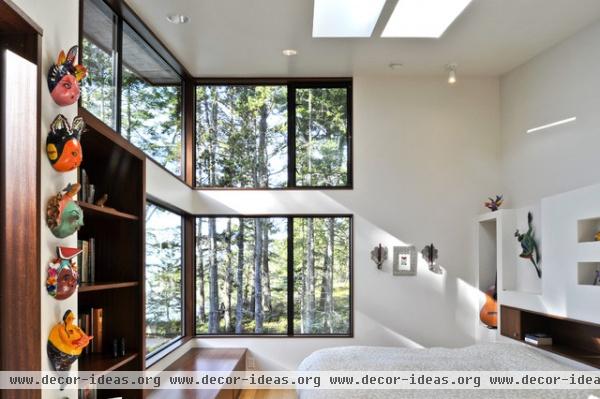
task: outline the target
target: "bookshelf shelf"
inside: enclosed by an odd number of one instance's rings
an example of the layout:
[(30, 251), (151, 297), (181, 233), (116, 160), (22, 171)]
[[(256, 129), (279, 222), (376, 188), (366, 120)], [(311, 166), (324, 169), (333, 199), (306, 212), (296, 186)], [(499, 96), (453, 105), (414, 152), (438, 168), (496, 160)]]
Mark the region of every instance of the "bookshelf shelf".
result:
[(138, 357), (138, 353), (131, 352), (122, 357), (115, 358), (111, 355), (107, 354), (98, 354), (96, 353), (83, 356), (79, 359), (79, 370), (84, 371), (97, 371), (108, 372), (116, 370), (126, 365), (134, 360)]
[(135, 287), (139, 285), (139, 281), (131, 281), (127, 282), (105, 282), (85, 283), (81, 283), (79, 287), (79, 293), (93, 292), (97, 291), (106, 290), (119, 289), (124, 288)]
[[(81, 324), (87, 333), (94, 336), (92, 343), (99, 352), (85, 355), (79, 360), (79, 370), (107, 372), (114, 370), (137, 371), (145, 369), (144, 316), (144, 216), (146, 203), (145, 190), (145, 156), (111, 129), (81, 107), (79, 113), (86, 123), (87, 131), (81, 138), (84, 156), (80, 169), (80, 180), (94, 186), (96, 193), (109, 195), (105, 208), (80, 200), (79, 205), (84, 213), (84, 225), (77, 234), (83, 248), (88, 241), (89, 256), (88, 260), (89, 274), (94, 276), (94, 283), (81, 283), (78, 292), (78, 312)], [(99, 394), (100, 398), (114, 397), (141, 398), (143, 392), (136, 390), (116, 390)], [(113, 358), (113, 343), (125, 341), (127, 356)], [(82, 258), (82, 274), (85, 269)]]
[(137, 216), (130, 214), (118, 211), (114, 209), (110, 208), (102, 207), (92, 204), (85, 202), (77, 201), (78, 204), (84, 211), (85, 216), (101, 216), (108, 217), (125, 219), (130, 220), (140, 220)]

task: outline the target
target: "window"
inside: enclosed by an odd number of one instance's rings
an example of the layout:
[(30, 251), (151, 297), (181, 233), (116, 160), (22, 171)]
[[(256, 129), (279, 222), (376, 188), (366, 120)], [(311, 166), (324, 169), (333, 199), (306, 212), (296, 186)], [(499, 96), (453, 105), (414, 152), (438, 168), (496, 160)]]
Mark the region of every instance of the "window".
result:
[[(183, 86), (182, 69), (173, 69), (176, 63), (167, 51), (150, 38), (151, 33), (142, 31), (144, 36), (139, 34), (133, 27), (140, 28), (140, 22), (124, 7), (115, 8), (119, 14), (112, 11), (110, 7), (101, 0), (83, 0), (82, 37), (82, 62), (89, 70), (88, 76), (82, 80), (81, 105), (136, 146), (158, 164), (179, 178), (183, 178)], [(123, 11), (128, 15), (126, 22), (122, 16)], [(153, 43), (153, 48), (146, 39)]]
[(146, 209), (146, 334), (146, 353), (151, 354), (159, 350), (183, 335), (183, 243), (182, 216), (148, 202)]
[(196, 141), (197, 145), (196, 162), (197, 185), (204, 187), (225, 187), (248, 188), (285, 187), (288, 179), (287, 164), (287, 88), (283, 86), (198, 86), (196, 93), (197, 109), (196, 124)]
[(292, 217), (288, 216), (262, 216), (258, 217), (197, 217), (196, 222), (196, 334), (238, 335), (249, 334), (293, 336), (312, 335), (328, 335), (347, 336), (351, 334), (351, 216)]
[(351, 154), (350, 113), (351, 81), (325, 83), (287, 82), (268, 85), (240, 84), (203, 84), (196, 87), (196, 187), (247, 188), (346, 188), (352, 185), (350, 164)]
[(121, 99), (121, 135), (143, 151), (159, 164), (176, 175), (181, 175), (182, 161), (182, 82), (180, 77), (143, 40), (126, 22), (123, 29), (123, 73)]
[(81, 105), (109, 126), (116, 129), (116, 90), (117, 84), (116, 69), (116, 16), (103, 2), (87, 1), (83, 5), (83, 33), (81, 54), (82, 62), (88, 69), (88, 76), (81, 81)]
[(311, 187), (335, 187), (348, 185), (348, 88), (334, 88), (297, 88), (296, 93), (296, 132), (295, 136), (296, 144), (296, 185)]

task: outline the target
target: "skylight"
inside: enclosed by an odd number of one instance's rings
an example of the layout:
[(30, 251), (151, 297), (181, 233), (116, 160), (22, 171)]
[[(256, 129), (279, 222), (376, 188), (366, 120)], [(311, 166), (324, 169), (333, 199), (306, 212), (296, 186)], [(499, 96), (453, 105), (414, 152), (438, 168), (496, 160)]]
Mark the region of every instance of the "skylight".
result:
[(376, 24), (386, 0), (314, 0), (313, 29), (312, 37), (370, 37)]
[(438, 38), (442, 36), (447, 29), (469, 4), (472, 0), (399, 0), (382, 34), (382, 37), (413, 38)]

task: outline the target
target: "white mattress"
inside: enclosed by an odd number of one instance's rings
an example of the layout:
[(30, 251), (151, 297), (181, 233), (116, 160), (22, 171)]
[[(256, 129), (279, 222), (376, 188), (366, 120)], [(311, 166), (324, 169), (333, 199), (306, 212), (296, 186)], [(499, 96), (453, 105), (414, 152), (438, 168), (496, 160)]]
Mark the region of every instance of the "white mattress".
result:
[[(391, 371), (435, 371), (463, 370), (474, 371), (558, 371), (571, 369), (536, 350), (520, 344), (502, 343), (481, 344), (455, 349), (440, 348), (420, 349), (389, 347), (367, 347), (363, 346), (328, 348), (316, 351), (303, 360), (299, 367), (301, 371), (339, 370), (356, 371)], [(540, 398), (557, 399), (583, 398), (588, 399), (592, 393), (600, 399), (600, 391), (564, 390), (442, 390), (299, 390), (299, 399), (327, 399), (367, 398), (371, 399), (406, 398), (526, 398), (536, 399)]]

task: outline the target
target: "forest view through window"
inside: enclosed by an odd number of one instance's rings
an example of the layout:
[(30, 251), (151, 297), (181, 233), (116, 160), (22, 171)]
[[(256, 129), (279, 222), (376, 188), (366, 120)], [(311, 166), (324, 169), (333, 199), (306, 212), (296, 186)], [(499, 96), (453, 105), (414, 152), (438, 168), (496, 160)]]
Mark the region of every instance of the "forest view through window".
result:
[(280, 335), (337, 335), (348, 336), (351, 332), (351, 216), (320, 217), (276, 217), (200, 217), (196, 219), (196, 334), (234, 335), (253, 334)]
[(196, 187), (252, 188), (317, 187), (347, 187), (351, 186), (350, 155), (349, 109), (350, 105), (349, 83), (320, 87), (304, 87), (296, 84), (264, 85), (198, 85), (196, 91)]
[(146, 350), (148, 354), (161, 349), (175, 339), (183, 335), (183, 292), (182, 277), (183, 273), (182, 216), (148, 202), (146, 209), (146, 293)]

